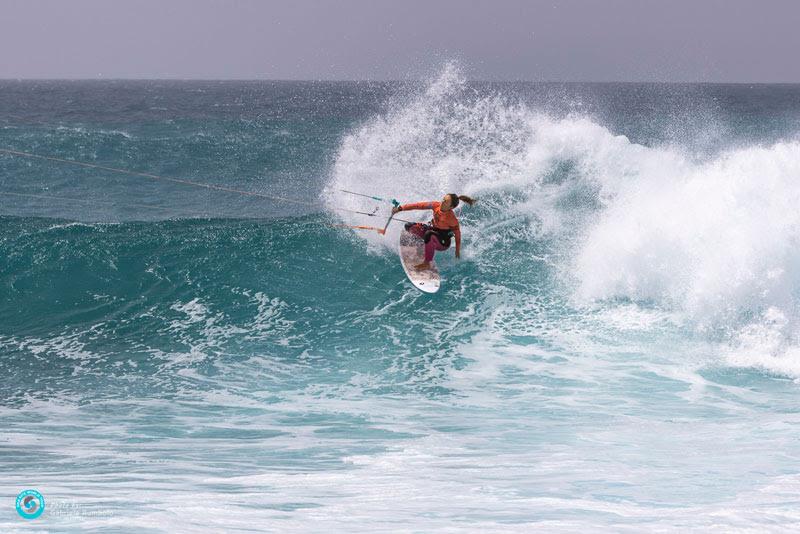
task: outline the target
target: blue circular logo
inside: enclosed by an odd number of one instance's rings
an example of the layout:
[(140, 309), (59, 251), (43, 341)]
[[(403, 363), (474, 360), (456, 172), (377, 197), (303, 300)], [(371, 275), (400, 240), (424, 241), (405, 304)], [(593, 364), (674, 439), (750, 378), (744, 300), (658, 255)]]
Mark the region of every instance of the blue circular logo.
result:
[(42, 495), (37, 490), (28, 489), (19, 493), (16, 499), (16, 509), (20, 516), (26, 519), (34, 519), (40, 516), (43, 512), (45, 508), (45, 501)]

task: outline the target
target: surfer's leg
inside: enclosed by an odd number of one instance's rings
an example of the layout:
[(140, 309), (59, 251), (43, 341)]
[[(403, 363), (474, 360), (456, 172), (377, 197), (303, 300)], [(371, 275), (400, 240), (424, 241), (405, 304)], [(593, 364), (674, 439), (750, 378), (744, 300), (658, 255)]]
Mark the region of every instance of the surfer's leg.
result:
[(434, 255), (436, 251), (440, 251), (448, 249), (442, 245), (438, 238), (435, 235), (430, 237), (429, 241), (425, 245), (425, 263), (428, 263), (433, 260)]

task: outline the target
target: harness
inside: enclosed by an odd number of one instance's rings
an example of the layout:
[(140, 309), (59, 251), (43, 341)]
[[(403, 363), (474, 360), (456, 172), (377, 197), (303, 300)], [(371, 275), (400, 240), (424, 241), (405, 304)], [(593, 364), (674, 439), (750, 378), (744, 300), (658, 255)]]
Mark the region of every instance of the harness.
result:
[(451, 244), (451, 240), (454, 235), (453, 231), (449, 229), (440, 229), (433, 227), (428, 227), (425, 232), (423, 239), (425, 243), (429, 242), (432, 236), (436, 236), (439, 241), (444, 248), (449, 248)]

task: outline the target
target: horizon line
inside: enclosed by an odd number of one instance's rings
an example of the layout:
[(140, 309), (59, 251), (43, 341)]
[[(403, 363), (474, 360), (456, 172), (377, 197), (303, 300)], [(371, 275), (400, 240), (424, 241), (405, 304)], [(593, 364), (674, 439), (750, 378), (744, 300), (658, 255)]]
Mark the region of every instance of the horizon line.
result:
[[(0, 77), (0, 82), (25, 82), (29, 81), (64, 82), (116, 82), (120, 81), (165, 82), (267, 82), (290, 83), (427, 83), (426, 79), (338, 79), (262, 78), (186, 78), (170, 77), (166, 78), (124, 77), (112, 77), (74, 78), (58, 77), (54, 78), (34, 77)], [(522, 79), (468, 79), (466, 83), (520, 83), (543, 84), (668, 84), (677, 85), (681, 84), (708, 85), (800, 85), (800, 80), (796, 81), (677, 81), (651, 80), (544, 80)]]

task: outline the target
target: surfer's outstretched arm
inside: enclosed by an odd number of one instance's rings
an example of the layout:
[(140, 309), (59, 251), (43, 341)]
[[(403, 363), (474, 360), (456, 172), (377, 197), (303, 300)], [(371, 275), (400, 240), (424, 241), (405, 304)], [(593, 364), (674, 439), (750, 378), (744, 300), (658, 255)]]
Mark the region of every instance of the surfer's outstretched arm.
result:
[(393, 208), (392, 211), (394, 213), (401, 211), (418, 210), (427, 209), (434, 209), (438, 203), (429, 201), (430, 202), (421, 202), (405, 204), (398, 207)]

